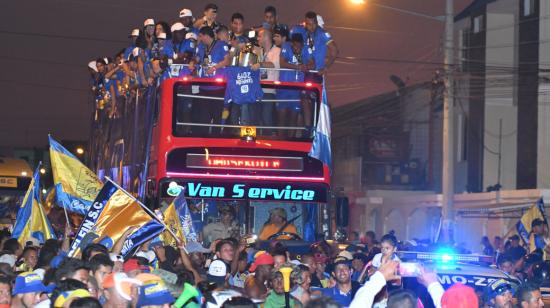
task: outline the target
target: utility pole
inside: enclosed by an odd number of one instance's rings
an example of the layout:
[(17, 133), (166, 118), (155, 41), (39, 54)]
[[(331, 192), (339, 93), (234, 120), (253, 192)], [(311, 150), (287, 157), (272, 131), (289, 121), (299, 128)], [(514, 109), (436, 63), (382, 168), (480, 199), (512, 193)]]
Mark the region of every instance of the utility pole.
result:
[(445, 28), (444, 43), (445, 87), (443, 117), (443, 148), (442, 193), (443, 197), (442, 212), (442, 241), (446, 243), (452, 243), (454, 238), (454, 211), (453, 207), (454, 191), (454, 154), (453, 150), (454, 128), (453, 114), (454, 102), (453, 84), (454, 42), (454, 13), (453, 0), (446, 0)]

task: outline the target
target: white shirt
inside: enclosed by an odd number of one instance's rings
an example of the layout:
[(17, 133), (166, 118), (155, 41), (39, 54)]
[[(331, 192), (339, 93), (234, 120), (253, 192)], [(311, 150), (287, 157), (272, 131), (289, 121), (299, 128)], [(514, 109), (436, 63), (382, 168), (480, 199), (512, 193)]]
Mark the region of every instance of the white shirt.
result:
[[(382, 253), (379, 253), (375, 255), (372, 261), (372, 265), (376, 268), (379, 268), (381, 265), (382, 257)], [(392, 261), (396, 261), (400, 262), (400, 261), (399, 257), (395, 254), (394, 253), (391, 259)]]
[[(267, 52), (264, 56), (264, 58), (262, 62), (269, 62), (273, 64), (276, 69), (280, 68), (280, 61), (279, 61), (281, 50), (280, 48), (274, 45), (272, 45), (272, 46)], [(267, 78), (263, 79), (264, 80), (274, 81), (279, 80), (279, 70), (267, 69)], [(275, 89), (263, 89), (264, 93), (276, 93)]]

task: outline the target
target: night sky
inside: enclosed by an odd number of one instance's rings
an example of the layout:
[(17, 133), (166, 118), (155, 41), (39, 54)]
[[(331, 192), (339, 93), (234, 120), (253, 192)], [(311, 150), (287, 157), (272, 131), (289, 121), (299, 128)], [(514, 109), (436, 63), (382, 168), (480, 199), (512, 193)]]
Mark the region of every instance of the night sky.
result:
[[(313, 10), (324, 17), (326, 28), (333, 36), (340, 50), (340, 58), (332, 68), (327, 78), (329, 102), (334, 106), (350, 103), (366, 97), (395, 89), (388, 77), (393, 74), (400, 76), (408, 84), (429, 80), (443, 59), (442, 42), (443, 23), (432, 20), (400, 13), (370, 5), (352, 5), (349, 0), (269, 0), (180, 1), (170, 0), (153, 1), (133, 0), (17, 0), (0, 2), (0, 105), (0, 147), (29, 147), (46, 145), (48, 132), (58, 139), (87, 140), (92, 107), (86, 63), (100, 56), (112, 55), (127, 45), (127, 36), (132, 28), (141, 27), (147, 17), (171, 23), (177, 19), (180, 8), (189, 7), (196, 17), (200, 17), (205, 3), (216, 2), (220, 8), (218, 20), (227, 25), (232, 12), (244, 13), (246, 26), (260, 25), (265, 5), (273, 4), (278, 9), (280, 22), (292, 25), (301, 21), (306, 10)], [(376, 2), (433, 16), (443, 15), (445, 0), (377, 0)], [(471, 0), (455, 0), (455, 14), (464, 8)], [(352, 61), (346, 57), (359, 58)]]

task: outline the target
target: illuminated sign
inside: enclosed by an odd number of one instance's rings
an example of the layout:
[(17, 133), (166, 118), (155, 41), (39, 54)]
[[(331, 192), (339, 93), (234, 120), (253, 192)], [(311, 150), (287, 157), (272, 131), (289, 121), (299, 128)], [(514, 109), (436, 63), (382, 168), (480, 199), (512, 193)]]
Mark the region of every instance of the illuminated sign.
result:
[[(225, 199), (258, 200), (296, 202), (326, 202), (327, 192), (326, 185), (313, 184), (287, 183), (245, 183), (233, 182), (229, 183), (223, 182), (213, 182), (199, 181), (179, 182), (177, 183), (185, 187), (185, 194), (187, 198)], [(168, 188), (164, 189), (165, 195)]]
[(13, 188), (17, 188), (17, 178), (13, 177), (0, 177), (0, 187), (6, 187)]
[(188, 153), (186, 157), (186, 166), (189, 168), (216, 169), (250, 170), (286, 171), (293, 171), (298, 172), (303, 171), (303, 158), (299, 157), (286, 157), (264, 156), (248, 156), (236, 155), (196, 154)]

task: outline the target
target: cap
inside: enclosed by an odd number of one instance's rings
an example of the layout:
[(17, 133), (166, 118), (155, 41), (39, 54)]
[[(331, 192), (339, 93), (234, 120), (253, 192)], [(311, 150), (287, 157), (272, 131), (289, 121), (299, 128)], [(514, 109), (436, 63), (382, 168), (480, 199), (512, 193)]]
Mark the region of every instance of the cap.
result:
[(132, 285), (142, 286), (142, 282), (140, 280), (129, 278), (125, 273), (117, 272), (115, 273), (111, 273), (105, 276), (103, 283), (103, 288), (105, 289), (114, 288), (120, 296), (127, 300), (131, 300), (131, 289)]
[(485, 299), (488, 301), (494, 298), (499, 295), (503, 294), (508, 291), (513, 293), (513, 289), (511, 284), (507, 281), (503, 279), (498, 279), (487, 285), (485, 289)]
[(139, 270), (145, 272), (150, 272), (150, 270), (149, 266), (143, 265), (139, 265), (138, 260), (136, 259), (128, 259), (123, 265), (123, 271), (126, 273), (128, 273), (132, 271)]
[(193, 16), (192, 11), (186, 8), (180, 11), (179, 16), (180, 18), (187, 17), (191, 17)]
[(0, 256), (0, 263), (4, 263), (9, 264), (12, 268), (15, 265), (16, 261), (16, 259), (14, 255), (7, 254), (3, 254), (5, 255)]
[(196, 40), (198, 39), (196, 34), (192, 32), (190, 32), (186, 34), (185, 39), (192, 39)]
[(274, 260), (272, 256), (268, 253), (267, 252), (257, 255), (249, 270), (250, 272), (254, 272), (258, 266), (263, 265), (272, 265), (274, 264)]
[(149, 26), (154, 26), (155, 24), (155, 23), (154, 19), (148, 18), (150, 19), (146, 19), (144, 22), (144, 27)]
[(334, 260), (333, 265), (334, 265), (333, 269), (335, 269), (337, 265), (343, 264), (349, 267), (351, 267), (351, 260), (348, 259), (343, 257), (338, 257)]
[(458, 283), (453, 285), (448, 289), (444, 293), (441, 299), (441, 306), (446, 307), (478, 307), (478, 298), (473, 288)]
[(210, 253), (211, 251), (212, 250), (203, 247), (200, 243), (193, 241), (189, 241), (185, 246), (186, 249), (188, 253), (192, 253), (196, 252), (201, 253)]
[(24, 272), (17, 276), (15, 280), (14, 289), (13, 287), (12, 295), (22, 294), (27, 293), (41, 292), (45, 292), (46, 288), (43, 283), (42, 280), (38, 274), (31, 272)]
[(216, 260), (212, 261), (208, 269), (207, 276), (208, 280), (211, 281), (215, 282), (219, 284), (223, 284), (225, 282), (225, 278), (228, 272), (227, 264), (221, 260)]
[(97, 67), (95, 59), (94, 61), (90, 61), (88, 64), (88, 67), (96, 72), (98, 72)]
[(155, 276), (159, 279), (151, 281), (145, 282), (138, 289), (138, 296), (137, 307), (151, 306), (169, 304), (173, 303), (175, 300), (166, 286), (159, 276)]
[(321, 15), (317, 14), (317, 23), (319, 27), (323, 28), (324, 24), (325, 24), (324, 21), (323, 17)]
[(129, 37), (138, 37), (140, 33), (140, 30), (136, 28), (137, 29), (133, 29), (130, 34)]
[(71, 299), (78, 298), (86, 297), (90, 297), (91, 295), (89, 291), (84, 289), (77, 289), (75, 290), (62, 292), (56, 299), (54, 303), (54, 307), (63, 307), (65, 303)]
[(157, 39), (161, 39), (166, 40), (166, 33), (160, 33), (157, 37)]
[(171, 27), (171, 32), (180, 31), (185, 29), (184, 25), (180, 22), (178, 22), (174, 23)]
[(140, 251), (135, 254), (136, 257), (141, 257), (147, 259), (149, 263), (151, 263), (156, 259), (156, 255), (154, 251), (148, 250), (150, 251)]
[(344, 258), (348, 260), (353, 260), (354, 257), (353, 257), (352, 253), (346, 250), (342, 251), (336, 256), (339, 257)]
[(286, 220), (287, 218), (287, 214), (285, 209), (283, 208), (275, 208), (271, 210), (270, 213), (272, 215), (274, 214), (283, 218)]
[(40, 247), (40, 242), (37, 238), (33, 237), (29, 237), (27, 241), (26, 242), (26, 246), (39, 247)]

